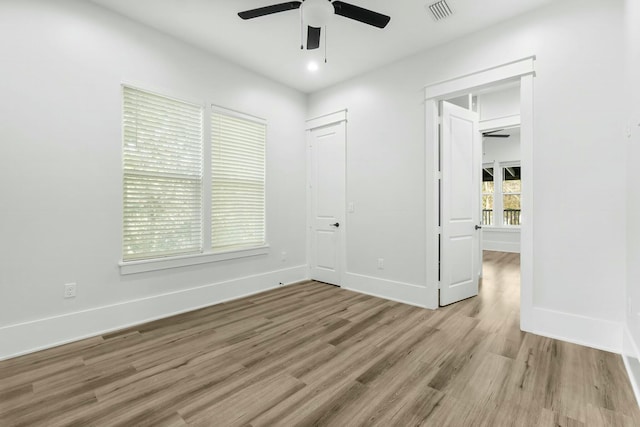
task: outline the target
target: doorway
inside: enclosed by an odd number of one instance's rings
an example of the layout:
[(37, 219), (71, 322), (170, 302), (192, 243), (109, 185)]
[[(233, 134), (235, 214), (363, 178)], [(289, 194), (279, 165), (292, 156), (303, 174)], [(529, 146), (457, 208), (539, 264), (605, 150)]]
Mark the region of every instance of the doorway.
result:
[(309, 188), (308, 212), (309, 272), (310, 279), (338, 286), (342, 286), (345, 267), (345, 234), (346, 228), (345, 217), (346, 181), (346, 111), (307, 121), (307, 137), (309, 174), (308, 178)]
[(487, 134), (483, 138), (482, 179), (481, 199), (482, 197), (482, 249), (487, 250), (520, 254), (520, 229), (522, 221), (522, 168), (520, 150), (520, 132), (519, 127), (503, 128)]
[[(441, 172), (440, 168), (439, 123), (438, 104), (444, 100), (459, 97), (497, 85), (511, 83), (519, 84), (520, 121), (522, 181), (521, 196), (521, 291), (520, 296), (521, 308), (520, 325), (522, 330), (530, 330), (530, 321), (533, 308), (532, 287), (533, 255), (533, 223), (529, 220), (533, 204), (533, 189), (531, 175), (533, 136), (533, 100), (534, 56), (426, 87), (425, 94), (427, 157), (427, 201), (433, 207), (427, 210), (427, 286), (426, 305), (431, 308), (436, 308), (440, 305), (439, 294), (442, 285), (439, 279), (441, 226), (439, 205)], [(493, 127), (506, 126), (508, 120), (493, 122)]]

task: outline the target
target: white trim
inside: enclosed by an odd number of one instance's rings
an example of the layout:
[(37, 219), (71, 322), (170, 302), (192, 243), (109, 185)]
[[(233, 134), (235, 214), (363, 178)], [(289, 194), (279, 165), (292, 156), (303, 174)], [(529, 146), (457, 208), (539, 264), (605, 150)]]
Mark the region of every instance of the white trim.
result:
[(426, 238), (426, 262), (425, 293), (419, 301), (424, 301), (425, 307), (431, 309), (437, 309), (439, 305), (439, 290), (440, 284), (438, 279), (439, 261), (439, 237), (441, 229), (438, 223), (439, 213), (439, 181), (442, 177), (439, 168), (439, 124), (440, 120), (438, 108), (438, 101), (432, 99), (425, 102), (425, 115), (426, 131), (425, 154), (426, 198), (426, 230), (427, 236), (431, 235), (433, 239)]
[(491, 240), (486, 240), (483, 233), (483, 238), (481, 244), (483, 249), (481, 250), (514, 253), (520, 253), (520, 246), (519, 242), (507, 242)]
[(258, 247), (238, 249), (221, 252), (209, 252), (162, 258), (149, 259), (132, 261), (121, 261), (118, 263), (120, 268), (120, 274), (124, 275), (140, 273), (165, 269), (169, 269), (221, 261), (255, 256), (268, 254), (269, 250), (269, 244)]
[[(640, 355), (637, 344), (634, 340), (626, 324), (623, 329), (622, 357), (637, 403), (640, 407), (640, 365), (639, 361)], [(637, 365), (635, 367), (631, 365)]]
[(458, 96), (468, 92), (472, 89), (475, 93), (482, 88), (522, 77), (522, 76), (535, 74), (534, 66), (535, 56), (528, 57), (458, 77), (440, 82), (431, 84), (425, 87), (425, 99), (439, 99), (450, 98)]
[(133, 89), (150, 93), (154, 95), (178, 101), (200, 107), (204, 109), (208, 106), (205, 99), (187, 96), (170, 88), (150, 85), (146, 82), (136, 82), (129, 80), (121, 80), (120, 87), (121, 85), (121, 98), (122, 96), (122, 90), (126, 87)]
[(521, 148), (521, 215), (520, 263), (521, 277), (520, 320), (520, 326), (523, 331), (530, 331), (533, 326), (532, 315), (533, 308), (534, 276), (534, 224), (531, 216), (534, 210), (533, 166), (534, 136), (534, 75), (530, 74), (520, 78), (520, 111), (521, 121), (520, 126)]
[(249, 121), (263, 125), (267, 126), (267, 119), (257, 116), (214, 104), (210, 104), (210, 115), (215, 112), (222, 114)]
[[(516, 160), (512, 161), (498, 161), (494, 162), (496, 163), (501, 167), (505, 168), (512, 167), (521, 167), (521, 163), (520, 160)], [(506, 193), (509, 194), (514, 194), (512, 193)]]
[(0, 360), (6, 359), (122, 329), (136, 325), (259, 293), (279, 287), (280, 282), (288, 284), (299, 282), (307, 279), (307, 265), (295, 267), (249, 276), (145, 298), (95, 308), (7, 326), (0, 328)]
[(314, 129), (331, 124), (337, 123), (343, 121), (347, 121), (347, 114), (348, 110), (346, 109), (341, 110), (314, 118), (306, 120), (305, 126), (305, 130), (310, 130)]
[(415, 302), (423, 300), (424, 292), (425, 287), (417, 285), (389, 280), (380, 278), (352, 273), (346, 273), (344, 289), (410, 305), (425, 308), (429, 308)]
[(526, 332), (606, 351), (622, 354), (623, 327), (622, 323), (540, 308), (535, 306), (532, 311), (532, 324), (535, 326)]
[(312, 193), (311, 189), (312, 175), (312, 151), (310, 139), (310, 128), (305, 131), (305, 137), (304, 142), (306, 146), (306, 216), (306, 251), (307, 273), (307, 277), (311, 278), (312, 230), (313, 223), (311, 214), (312, 208)]
[(482, 228), (483, 232), (487, 231), (488, 232), (499, 232), (516, 233), (520, 233), (520, 227), (518, 226), (504, 226), (500, 227), (492, 226), (482, 226)]
[(520, 126), (521, 117), (518, 113), (518, 115), (508, 116), (500, 118), (493, 119), (481, 121), (479, 123), (479, 131), (484, 132), (499, 129), (511, 128)]

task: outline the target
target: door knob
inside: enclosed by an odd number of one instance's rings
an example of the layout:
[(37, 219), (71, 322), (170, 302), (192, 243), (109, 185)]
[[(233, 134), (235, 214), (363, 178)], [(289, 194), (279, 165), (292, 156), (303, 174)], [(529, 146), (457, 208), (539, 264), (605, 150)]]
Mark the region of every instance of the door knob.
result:
[(477, 225), (475, 225), (475, 230), (478, 230), (482, 228), (481, 226)]
[(330, 224), (330, 226), (338, 228), (340, 225), (337, 221), (336, 223), (332, 224)]

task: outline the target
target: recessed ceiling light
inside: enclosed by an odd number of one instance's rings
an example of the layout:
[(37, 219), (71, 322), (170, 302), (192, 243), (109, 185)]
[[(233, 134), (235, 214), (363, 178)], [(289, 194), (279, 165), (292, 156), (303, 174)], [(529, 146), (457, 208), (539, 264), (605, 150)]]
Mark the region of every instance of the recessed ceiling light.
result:
[(318, 70), (319, 68), (318, 63), (314, 61), (310, 61), (307, 65), (307, 69), (312, 72), (314, 72)]

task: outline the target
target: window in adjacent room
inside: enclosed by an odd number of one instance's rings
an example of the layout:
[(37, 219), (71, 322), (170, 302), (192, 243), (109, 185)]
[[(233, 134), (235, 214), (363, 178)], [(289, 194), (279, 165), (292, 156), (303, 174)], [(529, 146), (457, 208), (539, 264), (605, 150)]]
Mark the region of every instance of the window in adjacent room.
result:
[(482, 225), (490, 226), (494, 224), (493, 213), (494, 215), (494, 199), (495, 195), (494, 174), (494, 167), (486, 165), (483, 168), (482, 195)]
[(521, 222), (521, 167), (516, 165), (512, 166), (507, 165), (502, 167), (502, 189), (503, 211), (503, 224), (507, 226), (519, 226)]

